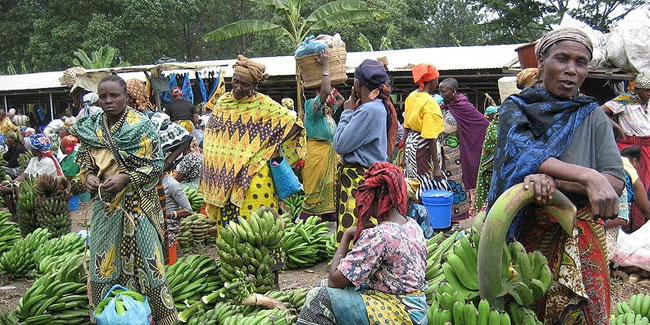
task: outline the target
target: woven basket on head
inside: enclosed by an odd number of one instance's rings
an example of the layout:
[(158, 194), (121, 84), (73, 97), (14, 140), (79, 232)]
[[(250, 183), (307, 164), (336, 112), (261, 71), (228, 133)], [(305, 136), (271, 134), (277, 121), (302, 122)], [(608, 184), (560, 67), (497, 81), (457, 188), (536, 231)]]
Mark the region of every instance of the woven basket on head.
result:
[[(305, 89), (320, 87), (323, 71), (322, 67), (318, 60), (319, 53), (316, 53), (295, 59), (300, 69), (301, 78), (302, 78)], [(345, 44), (325, 49), (329, 57), (330, 76), (331, 84), (336, 85), (341, 84), (346, 82), (348, 78), (346, 72), (346, 62), (347, 54)]]

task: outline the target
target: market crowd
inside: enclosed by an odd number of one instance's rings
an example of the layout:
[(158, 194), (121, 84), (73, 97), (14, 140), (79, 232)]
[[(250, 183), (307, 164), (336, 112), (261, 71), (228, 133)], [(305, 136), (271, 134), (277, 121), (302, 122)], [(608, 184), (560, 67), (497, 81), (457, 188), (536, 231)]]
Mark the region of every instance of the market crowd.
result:
[[(530, 207), (516, 217), (507, 234), (532, 250), (539, 249), (547, 258), (556, 280), (543, 303), (536, 311), (541, 319), (584, 324), (607, 324), (610, 306), (608, 253), (619, 227), (630, 233), (641, 227), (650, 216), (648, 189), (650, 182), (650, 120), (647, 113), (650, 94), (650, 76), (640, 73), (627, 92), (602, 105), (579, 90), (586, 77), (594, 46), (580, 30), (566, 28), (547, 33), (538, 43), (535, 53), (540, 67), (523, 70), (517, 77), (519, 92), (480, 113), (462, 92), (458, 80), (443, 77), (432, 62), (412, 67), (414, 89), (405, 100), (402, 124), (391, 99), (390, 75), (384, 62), (368, 59), (355, 68), (352, 90), (346, 99), (331, 83), (327, 52), (318, 55), (324, 73), (317, 93), (305, 92), (304, 119), (297, 115), (291, 99), (277, 102), (256, 90), (267, 77), (264, 65), (239, 55), (228, 93), (214, 95), (198, 109), (184, 99), (181, 88), (171, 89), (172, 101), (158, 112), (149, 97), (146, 83), (110, 75), (98, 82), (98, 91), (86, 94), (77, 117), (67, 111), (39, 133), (29, 126), (28, 119), (14, 110), (0, 111), (0, 132), (4, 136), (6, 171), (12, 180), (3, 182), (0, 188), (12, 213), (18, 185), (24, 178), (46, 174), (80, 179), (93, 196), (93, 215), (89, 237), (91, 306), (95, 306), (113, 284), (131, 285), (149, 298), (156, 324), (174, 324), (177, 315), (164, 277), (164, 264), (173, 264), (179, 254), (177, 237), (181, 218), (201, 212), (216, 220), (218, 229), (264, 206), (277, 210), (284, 206), (276, 193), (288, 176), (274, 171), (280, 160), (302, 183), (304, 206), (301, 218), (317, 215), (336, 224), (338, 247), (326, 280), (310, 291), (298, 324), (385, 323), (421, 324), (426, 319), (425, 274), (427, 255), (423, 230), (412, 217), (412, 209), (430, 189), (448, 191), (453, 194), (452, 225), (490, 207), (504, 190), (523, 182), (540, 204), (548, 203), (556, 190), (564, 192), (578, 209), (575, 235), (570, 237), (537, 206)], [(193, 211), (183, 189), (198, 189), (207, 202), (200, 211)], [(283, 267), (283, 252), (274, 252), (274, 272)], [(19, 164), (19, 156), (28, 152), (33, 156), (24, 170)], [(102, 268), (110, 255), (113, 269)], [(603, 241), (606, 230), (611, 243)]]

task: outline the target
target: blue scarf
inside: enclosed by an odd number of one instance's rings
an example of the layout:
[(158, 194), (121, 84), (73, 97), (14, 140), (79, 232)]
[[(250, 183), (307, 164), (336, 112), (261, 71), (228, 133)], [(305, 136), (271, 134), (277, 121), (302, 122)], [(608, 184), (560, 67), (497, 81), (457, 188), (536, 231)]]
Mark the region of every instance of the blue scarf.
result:
[[(600, 105), (591, 97), (578, 97), (566, 100), (560, 100), (541, 88), (527, 88), (519, 94), (509, 96), (500, 107), (499, 126), (491, 189), (488, 198), (488, 210), (500, 195), (511, 187), (522, 182), (525, 176), (537, 173), (541, 164), (549, 158), (558, 158), (572, 141), (574, 133), (589, 114)], [(522, 212), (516, 216), (511, 225), (508, 234), (509, 238), (518, 238), (521, 231)]]

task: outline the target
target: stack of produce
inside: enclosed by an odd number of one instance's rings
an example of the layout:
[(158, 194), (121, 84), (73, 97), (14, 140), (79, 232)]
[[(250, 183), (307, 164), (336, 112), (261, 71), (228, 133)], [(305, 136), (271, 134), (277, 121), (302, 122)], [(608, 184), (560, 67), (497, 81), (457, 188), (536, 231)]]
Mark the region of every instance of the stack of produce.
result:
[(491, 307), (487, 300), (482, 300), (478, 303), (478, 307), (470, 301), (467, 301), (461, 293), (453, 290), (450, 286), (441, 286), (438, 290), (440, 299), (434, 302), (430, 307), (427, 313), (428, 322), (433, 325), (456, 324), (474, 324), (497, 325), (506, 325), (511, 324), (511, 319), (508, 313), (500, 311)]
[(46, 274), (50, 272), (55, 272), (63, 265), (64, 265), (67, 260), (74, 257), (80, 253), (78, 252), (68, 252), (61, 255), (47, 255), (42, 258), (37, 264), (37, 269), (38, 273), (42, 274)]
[(276, 325), (294, 324), (297, 319), (297, 315), (291, 315), (288, 310), (274, 309), (266, 309), (249, 316), (244, 316), (241, 314), (236, 314), (225, 318), (222, 324), (225, 325), (233, 325), (246, 324), (257, 325), (261, 324)]
[(221, 229), (217, 242), (221, 264), (220, 273), (221, 281), (225, 283), (224, 290), (203, 298), (204, 303), (212, 303), (217, 297), (241, 300), (247, 297), (252, 293), (266, 293), (274, 286), (275, 278), (271, 271), (272, 262), (271, 251), (280, 247), (284, 235), (284, 231), (281, 218), (276, 218), (272, 212), (268, 211), (257, 212), (252, 212), (248, 220), (239, 217), (237, 222), (230, 222), (227, 227)]
[(230, 318), (229, 317), (240, 313), (239, 307), (226, 302), (218, 302), (214, 307), (214, 308), (207, 311), (202, 310), (198, 310), (192, 314), (186, 322), (189, 325), (217, 325), (224, 324), (226, 319)]
[(12, 246), (10, 250), (4, 253), (0, 258), (0, 269), (14, 278), (19, 278), (24, 277), (27, 273), (35, 268), (33, 257), (34, 252), (48, 240), (50, 236), (48, 229), (38, 228), (24, 238), (19, 240)]
[(624, 301), (617, 304), (615, 318), (611, 320), (611, 325), (648, 325), (650, 322), (650, 295), (636, 294), (631, 296), (629, 303)]
[(425, 291), (425, 295), (429, 304), (433, 301), (435, 290), (444, 279), (444, 272), (442, 268), (442, 260), (445, 259), (453, 246), (454, 242), (458, 235), (458, 232), (453, 233), (451, 236), (443, 240), (444, 237), (443, 232), (439, 232), (438, 234), (427, 240), (427, 266), (425, 276), (427, 283), (427, 290)]
[(4, 253), (10, 250), (14, 244), (22, 238), (20, 229), (16, 223), (9, 221), (11, 214), (0, 210), (0, 256)]
[(46, 228), (51, 232), (54, 237), (59, 237), (70, 232), (71, 228), (70, 209), (68, 203), (72, 196), (70, 183), (67, 178), (62, 176), (56, 177), (49, 175), (41, 175), (36, 178), (34, 185), (34, 210), (36, 217), (36, 221), (39, 227)]
[(19, 168), (20, 171), (24, 171), (28, 165), (32, 157), (33, 158), (34, 157), (32, 153), (28, 150), (20, 154), (18, 158)]
[(34, 283), (25, 293), (18, 305), (15, 314), (19, 321), (28, 324), (87, 324), (89, 320), (89, 302), (87, 293), (86, 276), (83, 266), (84, 254), (78, 254), (73, 257), (66, 259), (56, 272), (49, 272), (38, 279)]
[(178, 238), (179, 244), (182, 249), (186, 249), (195, 246), (209, 245), (214, 243), (214, 238), (216, 234), (216, 229), (214, 221), (202, 214), (197, 213), (182, 219), (180, 225), (180, 233)]
[(330, 232), (327, 226), (327, 223), (321, 222), (321, 218), (317, 216), (311, 216), (304, 221), (299, 219), (294, 223), (285, 217), (285, 232), (282, 241), (283, 250), (286, 256), (286, 269), (304, 268), (312, 266), (327, 257), (327, 243), (329, 239), (326, 234)]
[(25, 236), (34, 231), (38, 226), (36, 219), (34, 203), (34, 184), (35, 178), (29, 177), (21, 181), (17, 198), (16, 210), (18, 218), (17, 222), (20, 228), (22, 235)]
[(294, 309), (299, 313), (303, 308), (306, 296), (310, 289), (306, 288), (298, 288), (294, 289), (277, 291), (272, 291), (266, 294), (267, 296), (276, 300), (284, 304), (287, 308)]
[(86, 238), (76, 233), (68, 233), (66, 235), (48, 240), (45, 244), (37, 248), (33, 255), (33, 260), (35, 264), (38, 264), (40, 270), (40, 264), (44, 259), (61, 256), (65, 254), (71, 253), (76, 255), (83, 252), (85, 248), (85, 242)]
[(333, 232), (329, 237), (328, 235), (326, 242), (325, 253), (327, 254), (327, 258), (332, 258), (335, 254), (337, 249), (336, 232)]
[(289, 213), (292, 220), (296, 220), (300, 215), (303, 209), (304, 205), (304, 195), (299, 193), (288, 198), (283, 201), (289, 211), (284, 211), (285, 213)]
[(200, 210), (204, 203), (204, 197), (195, 189), (189, 188), (185, 188), (185, 193), (191, 205), (194, 212), (198, 212)]
[(202, 297), (222, 287), (223, 283), (219, 277), (219, 262), (207, 256), (195, 255), (180, 257), (177, 262), (171, 266), (165, 266), (165, 273), (170, 290), (178, 311), (183, 311), (187, 306), (201, 301)]

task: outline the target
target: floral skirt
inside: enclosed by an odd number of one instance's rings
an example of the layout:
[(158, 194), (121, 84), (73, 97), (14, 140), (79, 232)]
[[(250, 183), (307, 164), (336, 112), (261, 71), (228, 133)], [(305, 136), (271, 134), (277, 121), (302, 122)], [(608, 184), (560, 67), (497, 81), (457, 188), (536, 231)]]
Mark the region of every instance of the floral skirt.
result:
[(444, 136), (442, 148), (444, 160), (444, 174), (445, 174), (450, 188), (453, 193), (452, 222), (457, 222), (465, 219), (469, 217), (469, 213), (471, 197), (470, 193), (465, 187), (463, 181), (463, 176), (461, 164), (459, 139), (457, 133)]

